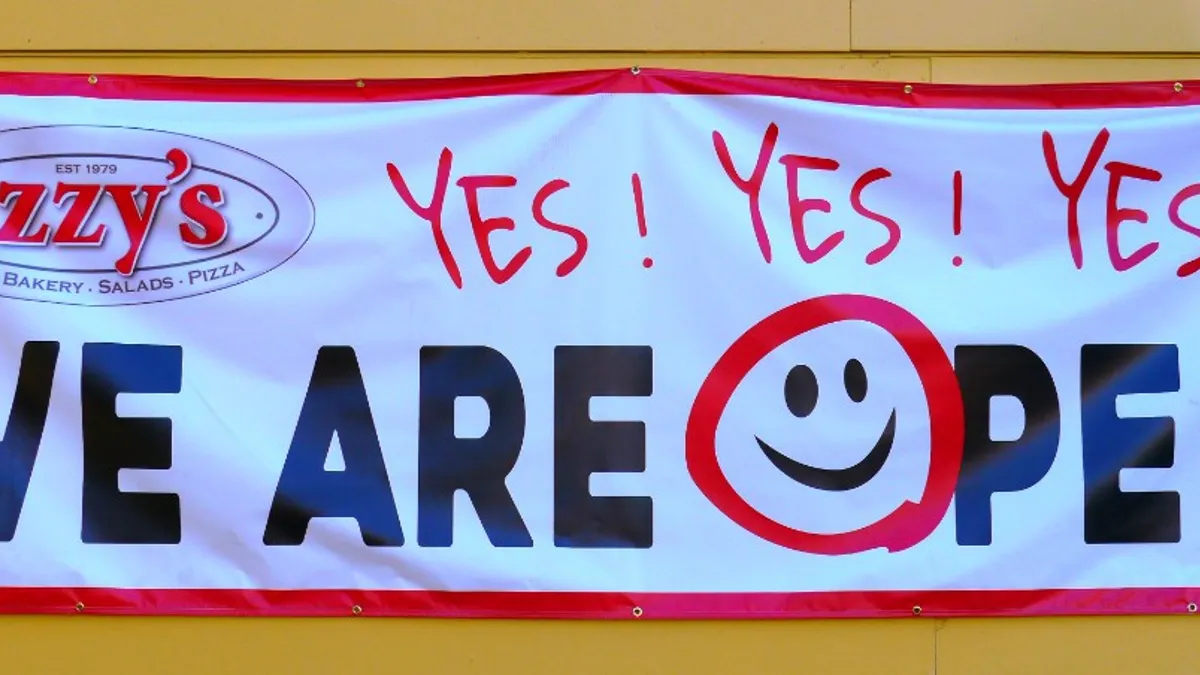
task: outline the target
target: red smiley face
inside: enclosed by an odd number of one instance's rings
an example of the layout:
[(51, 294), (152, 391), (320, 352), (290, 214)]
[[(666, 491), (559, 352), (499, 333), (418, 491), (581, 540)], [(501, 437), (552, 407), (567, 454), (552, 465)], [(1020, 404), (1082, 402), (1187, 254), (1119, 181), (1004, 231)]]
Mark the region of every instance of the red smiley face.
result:
[[(844, 555), (882, 547), (894, 552), (912, 547), (930, 535), (944, 517), (954, 493), (962, 459), (963, 433), (963, 409), (957, 378), (948, 357), (931, 331), (909, 312), (894, 304), (874, 297), (855, 295), (830, 295), (802, 301), (778, 311), (749, 329), (724, 353), (701, 386), (691, 410), (686, 431), (686, 459), (692, 479), (709, 500), (730, 519), (753, 534), (786, 548), (817, 554)], [(906, 501), (879, 521), (849, 532), (820, 534), (789, 527), (756, 510), (735, 490), (717, 461), (716, 435), (719, 422), (737, 386), (758, 363), (785, 342), (814, 329), (845, 321), (861, 321), (883, 328), (896, 340), (915, 368), (928, 403), (930, 438), (930, 469), (921, 498), (916, 502)], [(801, 465), (759, 441), (760, 447), (775, 466), (798, 482), (823, 489), (821, 483), (851, 489), (875, 476), (890, 451), (895, 419), (894, 413), (874, 449), (850, 474)], [(793, 414), (810, 412), (815, 404), (815, 382), (806, 381), (812, 373), (794, 369), (784, 393)], [(865, 375), (848, 362), (845, 378), (847, 393), (853, 398), (866, 393)]]

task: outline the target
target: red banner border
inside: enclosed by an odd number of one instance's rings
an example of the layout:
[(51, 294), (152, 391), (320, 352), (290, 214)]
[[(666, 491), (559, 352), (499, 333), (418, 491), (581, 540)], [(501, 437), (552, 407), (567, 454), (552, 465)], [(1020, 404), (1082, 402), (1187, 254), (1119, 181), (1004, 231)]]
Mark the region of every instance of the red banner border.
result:
[[(1163, 615), (1196, 613), (1200, 588), (1153, 588), (983, 591), (977, 590), (775, 593), (451, 592), (442, 591), (29, 588), (0, 588), (0, 614), (70, 614), (299, 617), (344, 616), (383, 617), (626, 619), (840, 618), (1094, 615)], [(418, 101), (509, 95), (570, 96), (604, 94), (713, 95), (759, 95), (881, 107), (973, 109), (1068, 109), (1174, 107), (1200, 104), (1200, 81), (1013, 85), (964, 85), (826, 80), (635, 68), (474, 77), (379, 80), (299, 80), (39, 73), (0, 73), (0, 95), (195, 102), (333, 103)]]
[(312, 80), (9, 72), (0, 74), (0, 95), (57, 96), (148, 101), (312, 103), (392, 102), (512, 95), (570, 96), (604, 94), (716, 95), (752, 95), (786, 97), (848, 104), (910, 108), (1014, 109), (1066, 109), (1170, 107), (1200, 104), (1200, 80), (1112, 83), (1012, 85), (974, 85), (834, 80), (729, 74), (668, 69), (634, 68), (443, 78)]
[(540, 618), (573, 619), (756, 619), (1011, 616), (1162, 615), (1196, 614), (1200, 588), (1151, 588), (996, 591), (988, 590), (772, 593), (620, 593), (598, 592), (484, 592), (337, 590), (114, 589), (108, 588), (0, 588), (0, 614), (66, 614), (289, 617), (339, 617)]

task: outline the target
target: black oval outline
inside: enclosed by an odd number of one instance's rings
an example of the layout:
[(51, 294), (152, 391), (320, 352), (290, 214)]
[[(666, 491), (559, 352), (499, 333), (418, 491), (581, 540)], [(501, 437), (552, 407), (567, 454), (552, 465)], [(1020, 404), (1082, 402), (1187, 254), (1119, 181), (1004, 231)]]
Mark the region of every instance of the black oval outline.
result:
[[(191, 170), (200, 170), (236, 181), (249, 187), (265, 197), (270, 203), (275, 212), (275, 218), (265, 232), (249, 242), (231, 250), (207, 257), (184, 262), (144, 267), (138, 267), (136, 271), (151, 271), (171, 269), (218, 259), (238, 253), (256, 244), (268, 236), (280, 222), (282, 215), (278, 204), (271, 195), (261, 188), (247, 180), (226, 172), (195, 164)], [(0, 169), (5, 163), (44, 159), (69, 158), (100, 158), (123, 159), (170, 164), (166, 159), (147, 156), (108, 154), (78, 154), (62, 153), (61, 154), (33, 155), (0, 159)], [(65, 274), (110, 274), (114, 272), (113, 268), (97, 269), (74, 269), (41, 267), (0, 260), (0, 266), (22, 269)]]
[(239, 148), (217, 141), (183, 133), (148, 128), (111, 125), (64, 124), (60, 125), (38, 125), (0, 130), (0, 135), (11, 132), (38, 129), (74, 128), (115, 129), (145, 132), (190, 139), (222, 147), (263, 163), (285, 176), (296, 185), (309, 202), (311, 216), (304, 239), (295, 250), (275, 265), (256, 274), (231, 284), (202, 291), (197, 293), (152, 300), (97, 304), (78, 302), (64, 302), (55, 300), (13, 296), (5, 294), (0, 285), (0, 297), (14, 300), (64, 306), (74, 306), (94, 309), (156, 304), (197, 297), (232, 288), (253, 280), (277, 269), (291, 260), (306, 246), (316, 228), (317, 210), (311, 195), (303, 185), (291, 174), (269, 161)]

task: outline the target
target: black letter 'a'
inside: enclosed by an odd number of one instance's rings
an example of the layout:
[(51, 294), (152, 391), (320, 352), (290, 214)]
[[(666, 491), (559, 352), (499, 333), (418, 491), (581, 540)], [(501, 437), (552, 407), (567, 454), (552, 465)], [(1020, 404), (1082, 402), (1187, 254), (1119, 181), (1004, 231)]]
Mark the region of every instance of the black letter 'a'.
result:
[[(345, 346), (326, 346), (319, 350), (312, 376), (271, 508), (263, 538), (264, 545), (298, 545), (303, 543), (310, 519), (320, 517), (354, 518), (358, 523), (364, 543), (369, 546), (403, 546), (404, 537), (359, 365), (353, 348)], [(346, 468), (342, 471), (325, 471), (325, 463), (335, 432), (339, 440)]]

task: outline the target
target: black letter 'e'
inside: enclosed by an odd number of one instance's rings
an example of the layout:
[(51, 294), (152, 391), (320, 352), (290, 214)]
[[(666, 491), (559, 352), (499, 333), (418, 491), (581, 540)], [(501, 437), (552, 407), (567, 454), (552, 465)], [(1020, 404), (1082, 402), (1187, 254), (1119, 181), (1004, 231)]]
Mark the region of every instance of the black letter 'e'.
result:
[(1119, 489), (1119, 473), (1124, 468), (1171, 468), (1174, 460), (1174, 421), (1171, 417), (1121, 418), (1116, 413), (1116, 397), (1125, 394), (1176, 392), (1180, 386), (1177, 346), (1171, 344), (1149, 345), (1118, 345), (1088, 344), (1081, 348), (1081, 370), (1082, 446), (1085, 490), (1084, 535), (1087, 544), (1154, 543), (1177, 543), (1181, 540), (1180, 497), (1177, 492), (1126, 493)]
[(178, 544), (181, 540), (180, 500), (176, 493), (128, 493), (120, 491), (118, 477), (122, 469), (166, 470), (172, 467), (172, 421), (168, 418), (121, 418), (115, 413), (118, 394), (177, 394), (181, 391), (183, 351), (180, 346), (102, 343), (88, 343), (83, 346), (81, 392), (83, 454), (82, 542), (92, 544)]
[[(404, 537), (361, 371), (354, 348), (346, 346), (324, 346), (318, 352), (311, 378), (268, 517), (262, 541), (267, 546), (298, 545), (303, 543), (311, 519), (319, 517), (353, 518), (357, 521), (364, 545), (376, 547), (398, 547), (403, 545)], [(344, 471), (325, 471), (325, 465), (335, 432), (342, 450)]]
[(646, 467), (645, 425), (641, 422), (596, 422), (591, 419), (589, 408), (592, 397), (643, 397), (652, 395), (653, 375), (653, 352), (649, 346), (560, 346), (555, 348), (554, 465), (554, 529), (556, 546), (575, 548), (651, 548), (653, 540), (652, 499), (648, 496), (595, 497), (590, 494), (589, 481), (593, 473), (641, 473)]

